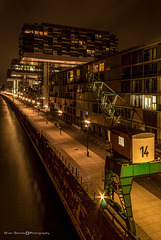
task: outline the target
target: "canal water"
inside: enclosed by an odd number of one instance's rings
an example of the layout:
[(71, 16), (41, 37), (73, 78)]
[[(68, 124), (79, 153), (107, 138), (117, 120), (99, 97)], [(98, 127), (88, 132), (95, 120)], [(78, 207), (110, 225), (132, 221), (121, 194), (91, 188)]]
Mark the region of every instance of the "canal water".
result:
[(80, 239), (73, 226), (70, 219), (65, 210), (58, 195), (51, 182), (37, 154), (25, 132), (14, 113), (2, 98), (0, 96), (0, 239), (5, 240), (5, 239), (14, 240), (24, 239), (33, 240), (68, 240), (66, 239), (76, 240)]

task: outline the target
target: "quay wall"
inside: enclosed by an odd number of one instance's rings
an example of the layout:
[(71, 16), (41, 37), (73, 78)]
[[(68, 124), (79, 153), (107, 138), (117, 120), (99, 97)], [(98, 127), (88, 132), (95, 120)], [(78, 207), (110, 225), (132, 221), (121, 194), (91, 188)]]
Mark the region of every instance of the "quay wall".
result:
[(115, 227), (114, 222), (114, 217), (111, 218), (106, 215), (98, 203), (101, 200), (96, 199), (97, 191), (89, 180), (85, 175), (79, 171), (79, 166), (70, 159), (70, 156), (57, 146), (54, 145), (51, 138), (33, 122), (28, 117), (11, 99), (3, 95), (4, 100), (9, 104), (15, 113), (24, 128), (36, 150), (50, 178), (62, 201), (77, 231), (79, 235), (82, 240), (104, 240), (109, 239), (113, 240), (130, 239), (129, 236), (125, 238), (119, 229)]

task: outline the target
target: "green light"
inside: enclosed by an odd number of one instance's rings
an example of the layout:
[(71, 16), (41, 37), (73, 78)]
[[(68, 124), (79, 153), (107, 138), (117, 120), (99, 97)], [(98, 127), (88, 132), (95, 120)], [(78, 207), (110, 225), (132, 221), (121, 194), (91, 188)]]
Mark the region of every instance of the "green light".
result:
[(106, 202), (103, 198), (102, 202), (102, 206), (106, 206)]

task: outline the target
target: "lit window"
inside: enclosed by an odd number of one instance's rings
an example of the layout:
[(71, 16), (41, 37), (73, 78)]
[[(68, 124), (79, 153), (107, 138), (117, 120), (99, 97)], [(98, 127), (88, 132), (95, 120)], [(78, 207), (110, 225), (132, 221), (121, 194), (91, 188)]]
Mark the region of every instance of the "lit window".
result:
[(104, 71), (104, 63), (100, 63), (99, 66), (99, 71)]
[(69, 71), (67, 74), (68, 78), (70, 82), (70, 84), (73, 80), (73, 71)]
[(87, 119), (88, 115), (88, 112), (86, 110), (85, 112), (85, 116)]
[(87, 54), (89, 55), (93, 52), (91, 50), (87, 49)]
[(81, 76), (80, 75), (80, 69), (77, 69), (77, 77)]
[(147, 109), (156, 110), (157, 106), (157, 101), (156, 96), (148, 95), (143, 95), (143, 108)]
[(120, 136), (118, 138), (118, 144), (124, 147), (124, 138)]
[(93, 72), (93, 65), (88, 65), (88, 70), (89, 72)]
[(156, 47), (152, 49), (152, 58), (154, 61), (157, 57), (157, 48)]
[(108, 140), (111, 141), (110, 135), (110, 131), (108, 131)]
[(98, 72), (98, 65), (94, 65), (93, 68), (93, 72)]

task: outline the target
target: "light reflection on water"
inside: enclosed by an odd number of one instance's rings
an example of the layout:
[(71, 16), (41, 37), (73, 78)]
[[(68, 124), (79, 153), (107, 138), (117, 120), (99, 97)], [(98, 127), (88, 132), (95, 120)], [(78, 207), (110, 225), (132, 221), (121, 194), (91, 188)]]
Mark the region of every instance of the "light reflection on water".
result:
[[(38, 239), (42, 240), (51, 239), (55, 240), (64, 239), (62, 240), (68, 239), (77, 240), (79, 239), (58, 197), (56, 192), (51, 183), (37, 155), (26, 134), (22, 128), (15, 115), (2, 98), (0, 96), (0, 217), (0, 239), (22, 239)], [(50, 236), (46, 235), (35, 235), (25, 236), (27, 235), (4, 234), (5, 231), (11, 233), (15, 231), (20, 232), (30, 231), (35, 232), (39, 231), (42, 232), (50, 232)]]

